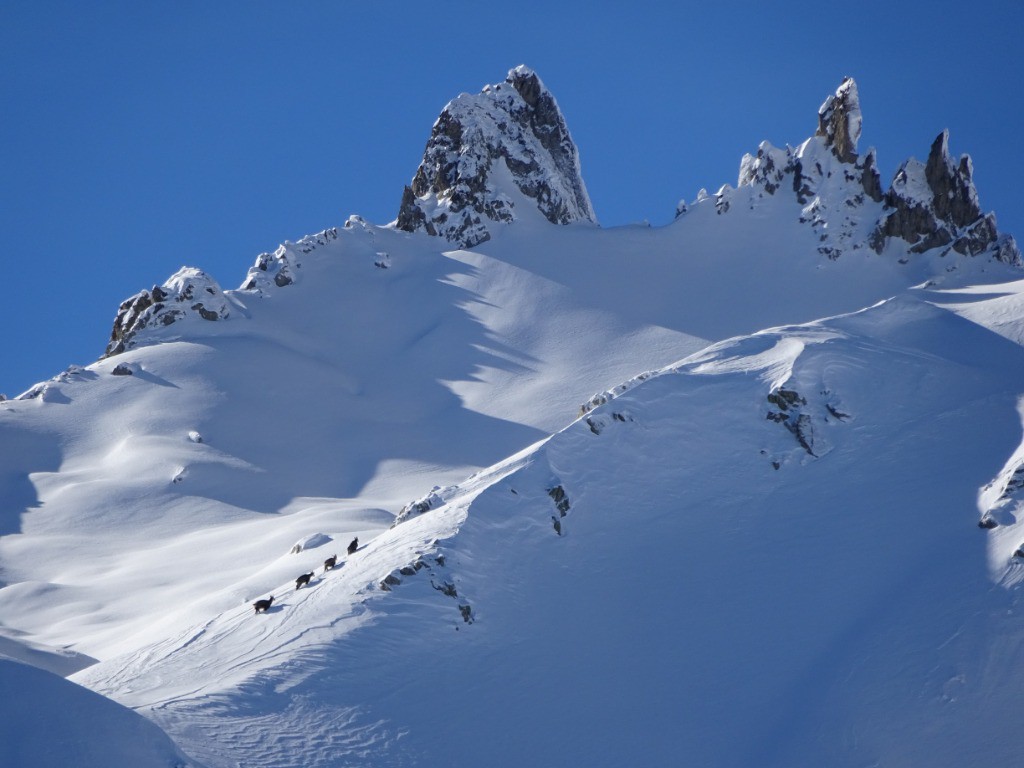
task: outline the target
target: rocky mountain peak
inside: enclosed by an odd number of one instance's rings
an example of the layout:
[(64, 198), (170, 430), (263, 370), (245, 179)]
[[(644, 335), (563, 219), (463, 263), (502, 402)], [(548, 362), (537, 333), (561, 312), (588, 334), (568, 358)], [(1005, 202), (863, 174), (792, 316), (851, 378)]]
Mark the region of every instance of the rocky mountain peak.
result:
[(490, 240), (493, 224), (511, 222), (523, 214), (515, 209), (527, 199), (551, 223), (594, 222), (596, 218), (580, 172), (578, 153), (555, 99), (532, 70), (521, 65), (511, 70), (503, 83), (485, 86), (478, 95), (463, 94), (448, 104), (435, 123), (420, 164), (410, 185), (405, 188), (395, 226), (408, 232), (420, 231), (444, 237), (465, 248)]
[(900, 166), (884, 199), (884, 212), (872, 236), (872, 247), (879, 253), (884, 249), (887, 238), (898, 238), (910, 244), (910, 253), (919, 253), (932, 249), (952, 250), (961, 255), (976, 256), (989, 251), (997, 260), (1012, 264), (1021, 264), (1020, 252), (1012, 236), (999, 234), (994, 214), (982, 212), (973, 179), (973, 167), (970, 157), (965, 154), (955, 161), (949, 153), (949, 133), (945, 130), (932, 142), (927, 161), (923, 164), (912, 158)]
[[(1021, 256), (1013, 237), (998, 233), (994, 214), (982, 212), (974, 184), (972, 162), (966, 154), (955, 160), (949, 152), (949, 132), (943, 131), (932, 143), (926, 163), (908, 159), (898, 169), (888, 191), (883, 190), (874, 149), (858, 156), (857, 145), (861, 134), (862, 118), (856, 82), (847, 77), (819, 108), (817, 133), (797, 147), (776, 148), (764, 141), (755, 154), (746, 154), (741, 162), (737, 190), (726, 186), (715, 195), (716, 212), (727, 214), (739, 189), (752, 206), (777, 195), (794, 195), (801, 208), (800, 222), (811, 225), (819, 239), (818, 252), (834, 260), (847, 251), (869, 248), (880, 254), (893, 242), (901, 255), (931, 252), (944, 257), (950, 250), (967, 257), (985, 256), (1008, 264), (1021, 265)], [(677, 216), (686, 212), (685, 203), (677, 208)]]
[(816, 134), (824, 139), (826, 144), (841, 161), (849, 163), (855, 162), (857, 155), (857, 145), (862, 129), (862, 118), (857, 87), (852, 77), (846, 77), (833, 95), (828, 96), (819, 109), (818, 116), (818, 128)]

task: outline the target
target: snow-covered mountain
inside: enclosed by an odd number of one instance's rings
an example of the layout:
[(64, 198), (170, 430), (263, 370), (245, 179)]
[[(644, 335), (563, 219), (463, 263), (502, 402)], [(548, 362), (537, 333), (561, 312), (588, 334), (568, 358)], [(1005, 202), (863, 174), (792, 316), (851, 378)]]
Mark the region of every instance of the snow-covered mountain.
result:
[[(357, 217), (261, 256), (233, 291), (193, 266), (120, 305), (105, 358), (67, 371), (0, 405), (0, 654), (58, 673), (150, 718), (188, 758), (155, 735), (138, 737), (152, 764), (208, 766), (477, 765), (965, 765), (1012, 761), (1022, 627), (1017, 618), (1024, 474), (1024, 273), (1016, 244), (981, 207), (967, 156), (953, 160), (943, 132), (923, 163), (909, 159), (884, 190), (873, 151), (857, 154), (862, 121), (855, 82), (846, 79), (819, 109), (816, 133), (797, 148), (762, 146), (742, 160), (737, 184), (680, 204), (670, 226), (598, 227), (564, 117), (534, 72), (519, 66), (501, 83), (445, 106), (394, 223), (376, 226)], [(30, 702), (43, 729), (49, 710), (76, 696), (54, 686)], [(67, 764), (68, 749), (36, 747), (39, 765)]]

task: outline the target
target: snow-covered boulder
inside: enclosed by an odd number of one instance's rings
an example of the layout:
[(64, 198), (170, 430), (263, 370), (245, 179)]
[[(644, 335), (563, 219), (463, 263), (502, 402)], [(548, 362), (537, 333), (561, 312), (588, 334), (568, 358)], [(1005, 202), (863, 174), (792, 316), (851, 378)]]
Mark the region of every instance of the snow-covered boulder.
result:
[(224, 319), (230, 316), (229, 304), (218, 283), (203, 271), (192, 267), (184, 267), (173, 275), (161, 286), (155, 286), (150, 290), (144, 290), (125, 301), (120, 305), (106, 350), (106, 356), (117, 355), (137, 344), (136, 336), (144, 329), (164, 327), (187, 318), (193, 318), (211, 321)]
[(556, 224), (597, 221), (581, 175), (577, 151), (555, 99), (532, 70), (521, 65), (509, 72), (505, 82), (487, 86), (477, 95), (462, 94), (446, 106), (435, 123), (421, 163), (410, 185), (405, 188), (395, 226), (402, 230), (442, 236), (466, 248), (490, 239), (494, 223), (509, 223), (519, 218), (516, 208), (524, 196), (532, 201), (547, 220)]

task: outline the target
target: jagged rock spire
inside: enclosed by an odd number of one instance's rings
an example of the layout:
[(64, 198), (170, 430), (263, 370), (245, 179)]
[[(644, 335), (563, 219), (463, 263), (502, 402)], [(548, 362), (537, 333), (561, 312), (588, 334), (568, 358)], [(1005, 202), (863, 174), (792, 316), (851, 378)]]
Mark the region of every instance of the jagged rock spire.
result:
[(524, 65), (511, 70), (503, 83), (485, 87), (479, 95), (461, 95), (446, 106), (435, 123), (421, 163), (410, 185), (405, 188), (395, 226), (400, 229), (442, 236), (466, 248), (490, 239), (493, 222), (511, 222), (517, 218), (516, 206), (528, 197), (551, 223), (594, 222), (596, 218), (580, 172), (578, 153), (556, 101), (535, 73)]
[(995, 259), (1012, 264), (1020, 264), (1021, 256), (1012, 236), (999, 234), (994, 214), (983, 214), (973, 180), (973, 168), (970, 157), (964, 154), (955, 162), (949, 152), (949, 133), (945, 130), (933, 141), (926, 164), (912, 158), (901, 165), (885, 198), (885, 212), (872, 236), (872, 248), (881, 253), (887, 238), (897, 237), (911, 244), (910, 252), (920, 253), (933, 248), (951, 248), (959, 254), (975, 256), (991, 249)]
[[(966, 154), (955, 160), (950, 156), (948, 132), (944, 131), (933, 141), (926, 164), (911, 158), (899, 168), (889, 190), (883, 193), (874, 150), (858, 156), (857, 145), (861, 135), (862, 119), (856, 82), (847, 77), (819, 108), (817, 133), (798, 147), (778, 149), (763, 141), (755, 155), (747, 154), (741, 162), (738, 185), (752, 200), (793, 192), (802, 209), (800, 220), (815, 228), (819, 241), (818, 251), (834, 260), (844, 252), (867, 246), (881, 254), (893, 239), (905, 241), (897, 250), (916, 254), (934, 250), (942, 255), (951, 250), (972, 257), (985, 254), (998, 261), (1019, 266), (1022, 257), (1012, 236), (999, 234), (994, 214), (982, 212), (974, 185), (972, 162)], [(726, 187), (714, 196), (718, 214), (729, 211), (733, 189)], [(864, 240), (862, 222), (869, 224), (870, 235)]]
[(833, 95), (829, 96), (821, 106), (818, 113), (818, 127), (816, 135), (824, 138), (826, 144), (841, 161), (851, 163), (855, 161), (857, 156), (857, 144), (861, 135), (862, 118), (857, 87), (853, 78), (846, 77)]

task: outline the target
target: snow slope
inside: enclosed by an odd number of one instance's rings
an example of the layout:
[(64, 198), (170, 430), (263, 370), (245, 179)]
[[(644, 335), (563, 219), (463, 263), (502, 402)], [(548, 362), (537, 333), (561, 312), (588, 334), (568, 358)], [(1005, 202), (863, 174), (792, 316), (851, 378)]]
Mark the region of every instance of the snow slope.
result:
[[(108, 358), (69, 370), (0, 407), (0, 652), (63, 674), (153, 719), (194, 762), (212, 767), (479, 764), (950, 765), (1013, 759), (1017, 587), (1023, 478), (1021, 270), (999, 260), (1012, 241), (973, 256), (889, 237), (879, 249), (866, 245), (886, 206), (815, 136), (797, 150), (772, 150), (745, 160), (741, 184), (694, 200), (671, 226), (601, 229), (588, 221), (553, 225), (510, 185), (501, 187), (518, 215), (472, 248), (358, 219), (261, 255), (235, 291), (188, 267), (119, 309)], [(807, 163), (806, 194), (772, 192), (783, 156)], [(272, 607), (255, 615), (252, 602), (272, 595)]]
[[(282, 604), (262, 617), (242, 605), (166, 641), (87, 669), (75, 678), (146, 713), (210, 766), (231, 765), (240, 753), (253, 765), (408, 765), (442, 756), (449, 764), (760, 765), (962, 764), (1013, 760), (1014, 693), (1024, 681), (1014, 662), (1024, 635), (1016, 618), (1016, 593), (993, 587), (993, 579), (1024, 569), (1004, 553), (990, 574), (986, 531), (978, 529), (978, 491), (1021, 441), (1016, 389), (1024, 370), (1021, 348), (926, 302), (904, 297), (834, 320), (764, 332), (713, 347), (635, 385), (536, 447), (441, 493), (444, 503), (393, 527), (301, 592), (279, 583)], [(783, 423), (766, 418), (780, 411), (778, 392), (795, 392), (814, 456)], [(569, 503), (562, 516), (556, 487)]]
[(0, 706), (0, 762), (6, 766), (31, 766), (35, 768), (109, 768), (113, 766), (132, 766), (136, 768), (178, 768), (186, 764), (187, 759), (158, 727), (143, 717), (110, 700), (43, 670), (0, 657), (0, 690), (3, 694)]

